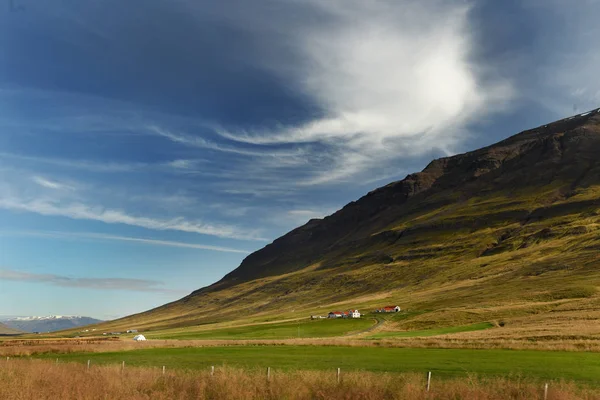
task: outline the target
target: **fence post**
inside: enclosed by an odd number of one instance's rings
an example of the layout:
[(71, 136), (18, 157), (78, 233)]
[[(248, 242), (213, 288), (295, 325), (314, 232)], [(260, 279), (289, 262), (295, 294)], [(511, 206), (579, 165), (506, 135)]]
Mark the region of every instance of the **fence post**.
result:
[(341, 368), (337, 368), (337, 383), (339, 384), (340, 382)]
[(211, 366), (211, 376), (214, 376), (215, 368), (214, 366)]
[(269, 366), (267, 369), (267, 380), (270, 381), (271, 370)]
[(122, 364), (122, 372), (124, 372), (125, 366), (125, 361), (123, 361)]
[(87, 368), (89, 371), (90, 367), (91, 360), (88, 360), (87, 364)]
[(430, 390), (431, 377), (431, 373), (432, 375), (431, 371), (428, 372), (427, 383), (427, 387), (426, 389), (428, 393)]
[(56, 362), (57, 365), (59, 363), (59, 359), (57, 357)]
[(165, 374), (166, 368), (164, 365), (162, 368), (162, 374), (164, 377)]
[(548, 389), (549, 385), (548, 383), (545, 383), (544, 390), (544, 400), (547, 400), (548, 393)]

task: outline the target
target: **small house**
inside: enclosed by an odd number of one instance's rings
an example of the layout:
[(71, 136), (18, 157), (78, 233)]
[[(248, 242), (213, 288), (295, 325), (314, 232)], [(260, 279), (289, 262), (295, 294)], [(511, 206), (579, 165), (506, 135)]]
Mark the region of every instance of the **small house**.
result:
[(337, 311), (333, 311), (335, 312), (331, 312), (328, 314), (328, 318), (342, 318), (344, 316), (343, 312)]
[(361, 313), (357, 310), (351, 310), (347, 313), (349, 313), (349, 318), (359, 318), (361, 317)]
[(375, 311), (378, 312), (389, 313), (394, 312), (400, 312), (401, 310), (402, 309), (398, 306), (386, 306), (382, 308)]

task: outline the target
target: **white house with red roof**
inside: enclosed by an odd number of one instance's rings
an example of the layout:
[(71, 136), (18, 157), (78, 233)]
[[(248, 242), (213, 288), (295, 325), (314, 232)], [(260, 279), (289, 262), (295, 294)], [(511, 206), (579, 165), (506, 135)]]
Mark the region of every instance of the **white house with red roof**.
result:
[(376, 312), (383, 312), (387, 313), (394, 312), (400, 312), (401, 310), (401, 308), (400, 307), (396, 305), (397, 306), (386, 306), (382, 308), (376, 310)]

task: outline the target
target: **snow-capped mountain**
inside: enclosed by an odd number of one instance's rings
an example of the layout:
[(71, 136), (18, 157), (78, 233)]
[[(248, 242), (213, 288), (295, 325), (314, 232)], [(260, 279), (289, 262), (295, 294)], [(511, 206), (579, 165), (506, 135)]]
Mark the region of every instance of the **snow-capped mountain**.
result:
[(51, 316), (21, 316), (9, 318), (6, 319), (6, 321), (32, 321), (53, 320), (57, 320), (61, 319), (68, 320), (78, 319), (82, 318), (86, 318), (87, 317), (77, 316), (68, 316), (55, 315)]
[(99, 323), (103, 321), (92, 318), (81, 316), (67, 316), (55, 315), (53, 316), (24, 316), (8, 318), (2, 321), (3, 324), (12, 328), (27, 332), (52, 332)]

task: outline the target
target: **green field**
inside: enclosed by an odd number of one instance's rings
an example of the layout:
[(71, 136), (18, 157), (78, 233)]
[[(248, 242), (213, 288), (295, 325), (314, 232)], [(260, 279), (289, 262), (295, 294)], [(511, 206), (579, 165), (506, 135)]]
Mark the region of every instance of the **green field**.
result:
[(375, 320), (366, 318), (368, 319), (331, 319), (313, 320), (298, 322), (292, 322), (276, 324), (267, 324), (199, 331), (189, 330), (174, 330), (156, 334), (148, 333), (146, 336), (150, 339), (177, 339), (181, 340), (188, 339), (278, 339), (301, 338), (327, 337), (342, 336), (349, 333), (361, 331), (367, 329), (375, 324)]
[(464, 376), (470, 372), (485, 376), (515, 376), (552, 380), (565, 379), (596, 384), (600, 375), (600, 353), (571, 352), (497, 350), (437, 349), (388, 348), (376, 347), (300, 346), (228, 346), (222, 347), (161, 349), (148, 349), (107, 353), (76, 353), (60, 355), (50, 354), (40, 357), (54, 360), (58, 357), (60, 362), (86, 362), (91, 359), (92, 364), (117, 364), (123, 361), (132, 366), (160, 367), (190, 369), (208, 369), (211, 365), (250, 368), (263, 368), (270, 367), (274, 370), (333, 370), (339, 367), (344, 371), (363, 370), (378, 372), (421, 372), (432, 371), (435, 377)]
[(494, 327), (494, 325), (488, 322), (484, 322), (475, 324), (460, 326), (423, 330), (394, 332), (383, 332), (367, 337), (370, 339), (376, 339), (398, 337), (424, 337), (455, 333), (476, 331), (488, 329)]

